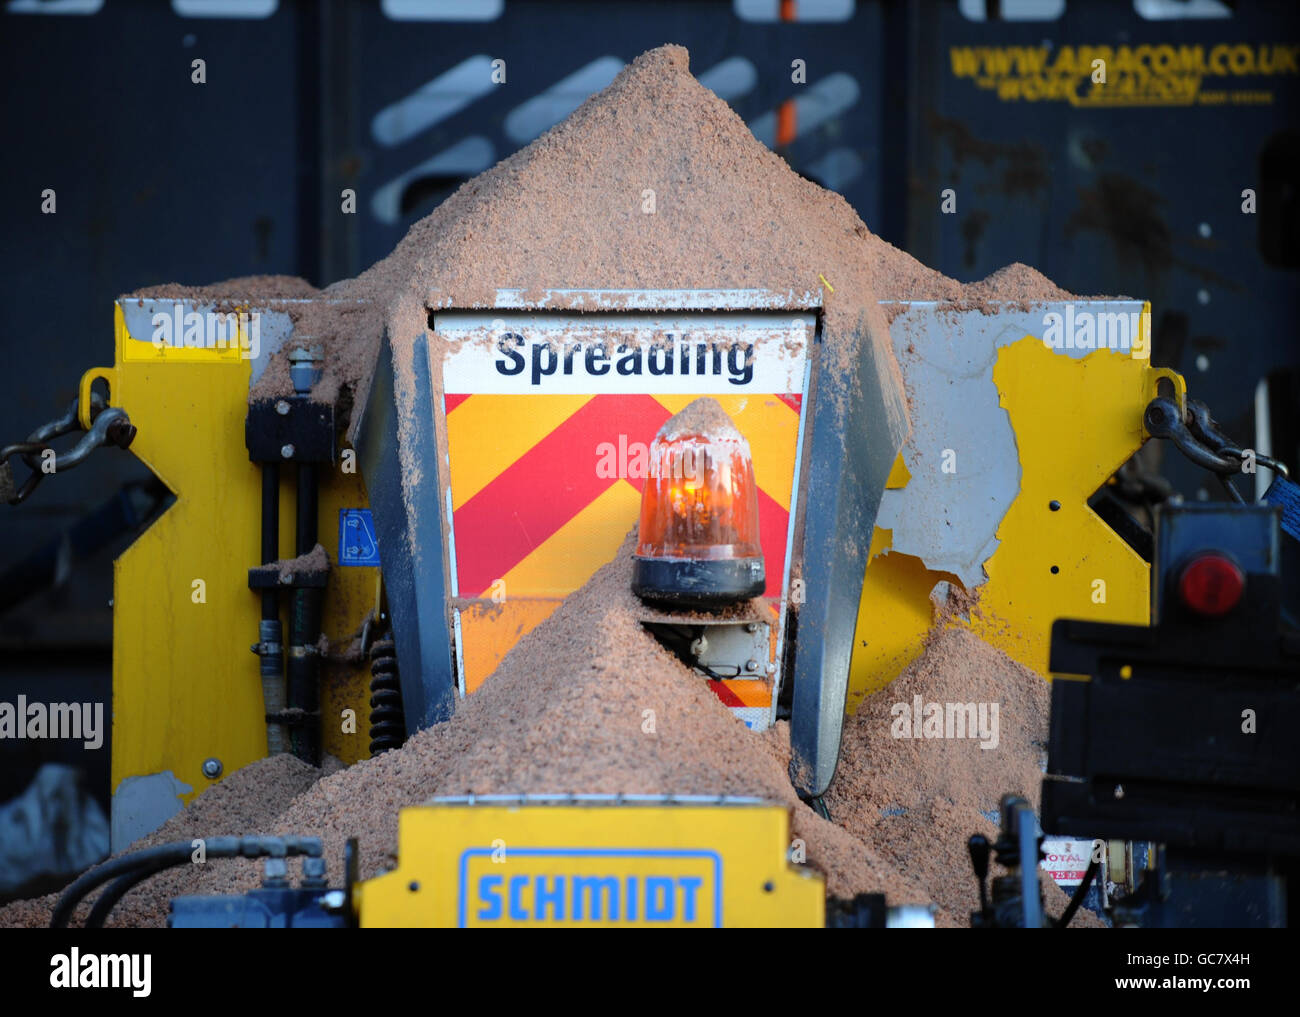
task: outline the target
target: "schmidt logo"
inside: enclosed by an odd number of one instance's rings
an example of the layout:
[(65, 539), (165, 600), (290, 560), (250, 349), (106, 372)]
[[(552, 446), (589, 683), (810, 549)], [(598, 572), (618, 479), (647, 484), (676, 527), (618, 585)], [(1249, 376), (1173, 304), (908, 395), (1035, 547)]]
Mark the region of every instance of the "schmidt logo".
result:
[(587, 848), (515, 848), (510, 849), (505, 863), (493, 862), (493, 848), (473, 848), (461, 854), (458, 922), (462, 927), (524, 925), (721, 926), (721, 856), (709, 850)]

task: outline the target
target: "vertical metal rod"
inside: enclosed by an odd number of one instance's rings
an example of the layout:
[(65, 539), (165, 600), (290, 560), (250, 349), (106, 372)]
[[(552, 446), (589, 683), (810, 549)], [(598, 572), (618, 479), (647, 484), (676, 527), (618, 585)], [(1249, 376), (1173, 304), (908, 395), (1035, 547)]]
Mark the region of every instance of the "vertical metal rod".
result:
[(300, 555), (309, 553), (317, 543), (318, 525), (318, 493), (317, 468), (315, 464), (302, 463), (297, 467), (297, 491), (296, 554)]
[[(279, 595), (276, 589), (262, 591), (262, 619), (259, 626), (259, 655), (265, 714), (269, 716), (281, 714), (286, 707), (286, 685), (283, 652), (283, 635), (279, 612)], [(261, 550), (262, 565), (268, 564), (279, 559), (279, 470), (275, 463), (262, 465)], [(286, 752), (288, 747), (283, 723), (267, 720), (268, 756)]]
[[(288, 705), (291, 710), (302, 712), (292, 736), (293, 753), (313, 765), (320, 765), (319, 702), (319, 658), (316, 647), (321, 631), (322, 590), (318, 588), (298, 588), (293, 591), (290, 613), (290, 642), (288, 664)], [(298, 466), (296, 500), (296, 546), (298, 555), (308, 554), (317, 544), (318, 520), (318, 478), (316, 465), (303, 463)]]
[[(262, 466), (261, 541), (261, 564), (268, 564), (279, 559), (279, 470), (277, 464), (267, 463)], [(279, 620), (279, 599), (277, 590), (271, 589), (262, 591), (262, 620)]]

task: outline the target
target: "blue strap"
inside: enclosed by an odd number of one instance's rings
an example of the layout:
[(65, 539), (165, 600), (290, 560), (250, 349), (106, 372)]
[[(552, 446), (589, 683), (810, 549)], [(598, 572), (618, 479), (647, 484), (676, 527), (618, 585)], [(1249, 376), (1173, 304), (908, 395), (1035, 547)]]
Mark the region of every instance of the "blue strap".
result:
[(1277, 474), (1264, 496), (1264, 501), (1269, 504), (1279, 506), (1282, 512), (1281, 525), (1283, 530), (1294, 539), (1300, 540), (1300, 486)]

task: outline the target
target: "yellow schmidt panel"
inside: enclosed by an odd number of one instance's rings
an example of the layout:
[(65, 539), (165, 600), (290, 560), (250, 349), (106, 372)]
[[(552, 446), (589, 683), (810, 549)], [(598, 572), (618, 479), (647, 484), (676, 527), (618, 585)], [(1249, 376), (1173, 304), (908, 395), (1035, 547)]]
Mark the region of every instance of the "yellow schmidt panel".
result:
[(574, 802), (563, 804), (505, 803), (435, 803), (402, 811), (399, 823), (399, 865), (395, 870), (365, 882), (353, 892), (362, 927), (754, 927), (759, 926), (822, 927), (825, 916), (824, 884), (819, 874), (788, 864), (789, 813), (785, 806), (754, 803), (737, 804)]
[[(205, 758), (220, 759), (224, 776), (267, 754), (258, 658), (248, 650), (257, 637), (261, 598), (248, 588), (247, 571), (260, 557), (260, 470), (249, 461), (243, 435), (251, 366), (235, 349), (157, 349), (147, 338), (128, 335), (121, 307), (115, 306), (116, 367), (88, 370), (82, 388), (101, 376), (110, 382), (110, 404), (125, 408), (138, 432), (131, 449), (176, 495), (176, 501), (115, 562), (112, 785), (115, 795), (127, 778), (172, 774), (180, 800), (187, 801), (213, 783), (201, 770)], [(368, 755), (366, 665), (329, 659), (322, 673), (323, 744), (326, 751), (350, 762)], [(373, 604), (378, 568), (335, 568), (331, 573), (324, 611), (324, 630), (333, 647), (345, 649)], [(327, 470), (321, 472), (319, 539), (335, 559), (339, 509), (367, 504), (359, 475)], [(280, 547), (283, 556), (292, 556), (293, 470), (282, 470)]]
[[(1021, 487), (997, 530), (999, 545), (985, 565), (988, 580), (978, 588), (978, 605), (970, 621), (971, 629), (1021, 663), (1046, 677), (1052, 622), (1061, 617), (1138, 624), (1149, 622), (1149, 566), (1086, 505), (1089, 497), (1143, 444), (1142, 415), (1160, 377), (1168, 374), (1149, 365), (1148, 315), (1142, 315), (1143, 334), (1131, 354), (1103, 349), (1077, 359), (1053, 351), (1032, 335), (1000, 349), (992, 376), (1014, 431), (1021, 467)], [(933, 617), (930, 595), (938, 581), (958, 582), (955, 576), (927, 569), (920, 559), (890, 551), (887, 533), (875, 532), (860, 605), (848, 701), (852, 712), (865, 696), (888, 684), (920, 654)], [(905, 486), (906, 477), (897, 464), (888, 486)]]

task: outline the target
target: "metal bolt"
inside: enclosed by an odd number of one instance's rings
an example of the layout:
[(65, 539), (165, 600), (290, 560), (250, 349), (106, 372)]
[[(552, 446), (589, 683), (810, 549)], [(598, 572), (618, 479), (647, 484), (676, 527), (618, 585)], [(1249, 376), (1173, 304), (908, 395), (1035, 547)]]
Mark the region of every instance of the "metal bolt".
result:
[(307, 394), (321, 377), (324, 357), (322, 346), (300, 346), (291, 351), (289, 355), (291, 381), (296, 392), (300, 394)]
[(267, 857), (264, 862), (264, 873), (262, 883), (263, 887), (282, 887), (288, 885), (288, 864), (286, 859), (282, 857)]
[(326, 864), (324, 858), (308, 856), (302, 859), (302, 879), (300, 885), (306, 888), (318, 888), (323, 889), (327, 887), (327, 873)]
[(760, 668), (759, 662), (755, 659), (751, 659), (746, 662), (745, 668), (749, 672), (758, 672)]
[(758, 623), (754, 622), (750, 622), (745, 625), (746, 632), (752, 634), (757, 633), (759, 629)]
[(321, 908), (327, 912), (333, 913), (341, 911), (344, 907), (346, 903), (346, 895), (344, 890), (331, 890), (321, 896), (320, 901)]
[(215, 780), (220, 776), (223, 771), (223, 764), (221, 760), (215, 757), (210, 757), (202, 763), (202, 771), (205, 777)]
[(284, 400), (278, 400), (275, 406), (277, 414), (284, 416), (289, 414), (291, 408), (289, 403)]
[(295, 453), (295, 449), (294, 445), (290, 443), (291, 444), (285, 444), (281, 449), (281, 454), (283, 458), (288, 459), (292, 458)]

